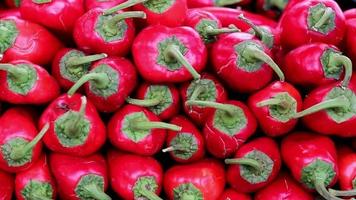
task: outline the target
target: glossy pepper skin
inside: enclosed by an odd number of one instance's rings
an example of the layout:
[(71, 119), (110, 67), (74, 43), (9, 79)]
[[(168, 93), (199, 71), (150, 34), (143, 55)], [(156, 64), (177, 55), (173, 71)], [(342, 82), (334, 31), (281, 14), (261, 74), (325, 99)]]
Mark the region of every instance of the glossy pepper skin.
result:
[[(283, 47), (291, 49), (312, 42), (321, 42), (338, 46), (343, 38), (345, 30), (345, 19), (341, 9), (335, 1), (331, 0), (313, 0), (309, 1), (302, 1), (296, 4), (290, 9), (286, 11), (280, 21), (281, 41)], [(293, 30), (293, 34), (290, 34), (290, 30)]]
[(73, 30), (75, 22), (80, 16), (84, 14), (84, 0), (51, 0), (44, 2), (46, 3), (29, 0), (22, 0), (20, 8), (21, 16), (25, 19), (31, 21), (49, 28), (53, 30), (62, 32), (67, 34), (71, 34)]
[(94, 154), (90, 156), (84, 157), (75, 157), (67, 155), (62, 154), (52, 153), (49, 157), (50, 164), (50, 168), (56, 181), (58, 188), (59, 197), (62, 199), (71, 200), (92, 199), (96, 198), (102, 200), (112, 200), (109, 196), (104, 193), (108, 186), (108, 177), (107, 166), (105, 160), (103, 156), (99, 154)]
[(29, 169), (25, 171), (16, 174), (15, 183), (15, 192), (17, 200), (24, 200), (33, 198), (35, 199), (37, 198), (56, 199), (56, 193), (57, 195), (56, 186), (54, 180), (49, 169), (48, 161), (44, 153), (35, 164)]
[(163, 170), (161, 165), (158, 161), (151, 157), (149, 157), (132, 154), (118, 152), (111, 150), (108, 154), (108, 163), (110, 175), (110, 179), (111, 185), (114, 191), (123, 199), (137, 199), (141, 198), (156, 199), (161, 192), (163, 183)]
[(249, 142), (241, 146), (237, 151), (234, 158), (225, 160), (225, 164), (230, 164), (228, 168), (226, 173), (227, 181), (236, 191), (247, 193), (254, 192), (264, 187), (270, 183), (275, 179), (279, 172), (282, 164), (281, 157), (279, 151), (278, 144), (272, 139), (265, 137), (260, 137)]
[(7, 17), (0, 19), (0, 26), (7, 30), (2, 32), (7, 36), (3, 46), (0, 49), (0, 53), (3, 54), (2, 63), (10, 62), (11, 61), (21, 59), (29, 61), (39, 65), (45, 65), (50, 63), (53, 58), (55, 54), (62, 46), (61, 42), (51, 34), (51, 33), (41, 26), (31, 22), (14, 17)]
[(0, 10), (0, 18), (12, 17), (21, 19), (22, 17), (19, 9), (17, 8), (14, 8), (10, 9)]
[(263, 200), (267, 199), (274, 200), (280, 200), (284, 198), (288, 198), (288, 200), (311, 200), (315, 199), (312, 194), (307, 191), (297, 182), (291, 177), (285, 173), (282, 173), (271, 183), (257, 192), (255, 195), (255, 200)]
[(166, 141), (166, 146), (168, 147), (162, 150), (164, 152), (170, 152), (171, 158), (180, 163), (188, 163), (199, 160), (203, 158), (205, 154), (205, 143), (204, 138), (199, 130), (195, 126), (193, 123), (183, 116), (176, 116), (169, 122), (183, 128), (179, 131), (168, 131)]
[[(347, 28), (345, 36), (345, 49), (347, 53), (348, 56), (352, 59), (353, 63), (356, 63), (356, 49), (354, 43), (355, 45), (356, 39), (356, 19), (349, 19), (347, 23)], [(355, 70), (355, 67), (354, 68)]]
[(195, 199), (214, 200), (218, 199), (224, 190), (225, 182), (224, 168), (218, 161), (209, 159), (211, 160), (204, 160), (196, 162), (191, 164), (181, 165), (177, 165), (172, 167), (166, 171), (164, 178), (164, 189), (168, 199), (171, 200), (176, 199), (180, 199), (186, 197), (194, 197)]
[(3, 171), (0, 171), (0, 199), (3, 200), (12, 200), (12, 196), (14, 189), (14, 177), (11, 175)]
[(59, 86), (56, 81), (45, 69), (40, 66), (25, 60), (17, 60), (9, 63), (0, 64), (0, 99), (3, 101), (14, 104), (29, 104), (36, 105), (45, 104), (51, 101), (56, 98), (60, 94), (60, 90)]
[(50, 123), (50, 127), (43, 139), (44, 143), (51, 151), (67, 154), (74, 156), (84, 156), (89, 155), (99, 150), (101, 146), (105, 143), (106, 137), (106, 130), (104, 122), (101, 119), (94, 105), (90, 101), (78, 94), (75, 94), (70, 97), (65, 93), (56, 99), (45, 109), (40, 118), (39, 123), (40, 128), (46, 123)]
[(352, 9), (345, 10), (344, 13), (345, 19), (348, 20), (356, 18), (356, 8), (350, 8)]
[(247, 194), (241, 193), (238, 192), (230, 188), (226, 189), (225, 190), (219, 198), (218, 200), (252, 200), (251, 196)]
[(297, 123), (297, 119), (293, 119), (294, 115), (302, 109), (302, 99), (301, 95), (297, 89), (292, 85), (286, 82), (276, 81), (259, 91), (251, 95), (248, 100), (248, 105), (251, 110), (254, 114), (257, 120), (260, 127), (265, 134), (271, 137), (275, 137), (285, 135), (295, 127)]
[(188, 7), (191, 8), (196, 8), (213, 7), (222, 7), (226, 6), (231, 5), (245, 6), (251, 3), (251, 0), (215, 0), (217, 1), (209, 0), (187, 0)]
[(92, 9), (99, 8), (104, 9), (108, 9), (113, 7), (126, 1), (124, 0), (103, 0), (105, 1), (99, 0), (85, 0), (84, 5), (85, 3), (85, 10), (88, 11)]
[(340, 189), (343, 190), (349, 190), (356, 189), (356, 153), (351, 149), (347, 147), (343, 147), (338, 150), (338, 157), (339, 177), (339, 181)]
[(198, 72), (203, 70), (207, 61), (207, 50), (198, 33), (193, 29), (189, 27), (181, 27), (171, 28), (160, 25), (154, 25), (146, 28), (139, 33), (135, 39), (132, 49), (133, 58), (140, 74), (145, 80), (154, 83), (179, 83), (192, 79), (192, 71), (196, 71), (193, 74), (193, 78), (197, 79), (200, 78)]

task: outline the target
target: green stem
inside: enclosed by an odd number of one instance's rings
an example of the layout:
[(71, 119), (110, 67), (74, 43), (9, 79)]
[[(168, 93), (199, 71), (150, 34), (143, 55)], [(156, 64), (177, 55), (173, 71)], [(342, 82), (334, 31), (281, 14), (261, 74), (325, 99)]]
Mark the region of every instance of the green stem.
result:
[(189, 106), (194, 106), (209, 107), (225, 111), (231, 115), (234, 115), (236, 110), (236, 108), (235, 106), (230, 104), (226, 104), (210, 101), (206, 101), (192, 100), (188, 100), (187, 102), (186, 100), (186, 105)]
[(241, 14), (237, 17), (241, 20), (247, 24), (255, 31), (255, 35), (260, 39), (262, 39), (263, 38), (265, 34), (261, 29), (261, 28), (257, 26), (250, 20), (244, 17), (243, 14)]
[(85, 83), (89, 81), (93, 81), (94, 82), (96, 87), (99, 88), (105, 88), (110, 82), (108, 75), (105, 73), (88, 73), (80, 78), (67, 92), (69, 96), (71, 96)]
[(325, 109), (341, 107), (348, 107), (350, 104), (349, 100), (344, 96), (343, 95), (332, 99), (326, 100), (312, 106), (300, 112), (296, 113), (294, 117), (292, 118), (298, 118), (303, 117), (307, 115), (315, 113)]
[(326, 174), (321, 175), (319, 174), (320, 175), (315, 175), (314, 185), (317, 192), (323, 197), (327, 200), (344, 200), (342, 199), (341, 199), (332, 195), (333, 194), (329, 193), (325, 186)]
[(10, 155), (10, 158), (14, 160), (17, 160), (23, 158), (26, 154), (28, 152), (33, 149), (35, 145), (39, 142), (48, 130), (49, 128), (49, 123), (46, 123), (41, 130), (32, 141), (28, 143), (20, 148), (17, 148), (13, 149)]
[(81, 99), (81, 105), (78, 113), (76, 113), (76, 116), (74, 120), (71, 120), (64, 124), (64, 131), (69, 137), (76, 136), (79, 132), (80, 126), (78, 126), (80, 121), (85, 117), (85, 112), (87, 104), (87, 98), (84, 96), (82, 96)]
[(52, 198), (48, 198), (43, 196), (40, 194), (31, 194), (31, 198), (29, 199), (43, 200), (54, 200)]
[(150, 107), (155, 106), (161, 103), (162, 101), (162, 99), (161, 98), (145, 99), (135, 99), (128, 97), (126, 100), (127, 103), (140, 106), (145, 107)]
[(261, 107), (275, 105), (279, 105), (284, 102), (282, 99), (274, 98), (269, 98), (271, 99), (267, 99), (257, 103), (257, 107)]
[(195, 80), (200, 79), (200, 75), (194, 68), (186, 59), (183, 54), (179, 51), (179, 47), (173, 44), (170, 45), (169, 44), (164, 53), (165, 53), (166, 56), (164, 57), (174, 59), (176, 60), (186, 68), (190, 73), (193, 77)]
[(179, 131), (183, 128), (181, 127), (176, 125), (163, 122), (149, 121), (145, 121), (143, 122), (137, 122), (132, 124), (131, 127), (134, 129), (141, 130), (156, 129), (154, 128), (161, 129), (166, 129), (174, 131)]
[(241, 2), (243, 0), (217, 0), (216, 2), (216, 6), (220, 6), (221, 7), (231, 5), (233, 5)]
[(236, 28), (215, 28), (211, 26), (207, 26), (205, 29), (205, 33), (209, 35), (212, 35), (213, 36), (225, 33), (230, 33), (239, 32), (240, 30), (235, 27)]
[(350, 190), (343, 190), (345, 191), (341, 190), (329, 189), (329, 193), (333, 195), (334, 196), (349, 197), (356, 196), (356, 189)]
[(21, 82), (19, 83), (26, 82), (28, 79), (28, 70), (27, 70), (23, 68), (15, 66), (17, 65), (7, 64), (0, 64), (0, 70), (6, 71), (6, 72), (10, 74), (10, 76), (14, 78), (16, 81)]
[(204, 92), (206, 89), (203, 85), (197, 85), (192, 94), (190, 98), (188, 99), (191, 100), (196, 100), (200, 94)]
[(86, 191), (90, 194), (91, 197), (97, 200), (111, 200), (111, 197), (109, 196), (103, 191), (95, 184), (90, 184), (86, 186), (85, 187)]
[(341, 55), (337, 53), (333, 53), (330, 55), (329, 62), (329, 66), (333, 67), (337, 67), (339, 65), (343, 65), (345, 73), (344, 78), (341, 84), (343, 88), (344, 87), (347, 87), (350, 81), (352, 74), (353, 71), (352, 66), (352, 61), (347, 57), (343, 55)]
[(197, 197), (193, 194), (187, 193), (188, 192), (184, 193), (183, 194), (179, 199), (182, 200), (195, 200), (196, 198)]
[(118, 11), (135, 5), (138, 4), (146, 2), (148, 0), (130, 0), (126, 1), (120, 4), (109, 9), (105, 10), (103, 14), (105, 15), (109, 15), (114, 13)]
[(166, 153), (167, 152), (178, 151), (176, 150), (183, 151), (187, 151), (187, 149), (180, 147), (182, 146), (175, 145), (174, 146), (170, 146), (164, 149), (162, 149), (162, 152)]
[(319, 28), (325, 24), (329, 19), (332, 15), (333, 13), (333, 9), (329, 7), (328, 7), (324, 9), (324, 12), (318, 21), (313, 27), (315, 29)]
[(278, 76), (281, 82), (285, 80), (285, 78), (283, 73), (277, 64), (273, 61), (271, 57), (266, 54), (266, 53), (255, 46), (253, 45), (247, 45), (247, 46), (244, 51), (243, 56), (253, 59), (257, 59), (266, 63), (267, 63)]
[(231, 159), (225, 159), (225, 164), (232, 164), (245, 165), (253, 168), (257, 170), (260, 170), (261, 169), (261, 165), (257, 160), (249, 158), (235, 158)]
[(115, 15), (110, 19), (104, 22), (103, 28), (106, 33), (112, 35), (112, 36), (116, 35), (119, 30), (117, 24), (121, 21), (128, 18), (146, 18), (146, 14), (144, 12), (140, 11), (129, 11), (121, 13)]
[(145, 197), (149, 200), (164, 200), (161, 198), (155, 193), (144, 188), (141, 188), (139, 191), (139, 193)]
[(43, 4), (52, 2), (52, 0), (32, 0), (33, 3), (39, 4)]
[(99, 54), (91, 55), (88, 56), (72, 57), (69, 59), (68, 60), (66, 63), (68, 67), (76, 67), (76, 66), (88, 63), (102, 59), (107, 57), (107, 54), (103, 53)]
[(270, 5), (272, 5), (282, 11), (286, 6), (288, 2), (287, 0), (270, 0)]

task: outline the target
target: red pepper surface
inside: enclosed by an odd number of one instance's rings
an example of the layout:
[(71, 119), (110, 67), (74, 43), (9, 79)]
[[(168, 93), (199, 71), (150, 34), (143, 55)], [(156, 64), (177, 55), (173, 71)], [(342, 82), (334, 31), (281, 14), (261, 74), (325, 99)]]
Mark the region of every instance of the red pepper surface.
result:
[(51, 150), (55, 152), (68, 154), (74, 156), (84, 156), (89, 155), (99, 150), (101, 146), (105, 143), (106, 137), (106, 130), (105, 125), (101, 119), (94, 105), (83, 96), (76, 94), (70, 97), (66, 93), (52, 102), (44, 111), (39, 121), (39, 126), (42, 127), (45, 123), (50, 123), (50, 127), (43, 140), (46, 146)]
[(177, 162), (182, 163), (186, 163), (195, 161), (200, 160), (204, 157), (205, 153), (205, 142), (203, 137), (199, 130), (195, 126), (195, 125), (186, 118), (182, 116), (177, 116), (169, 122), (183, 128), (179, 131), (168, 131), (166, 142), (167, 147), (161, 151), (165, 152), (169, 152), (172, 158)]
[(246, 105), (239, 101), (230, 100), (223, 103), (219, 103), (208, 101), (197, 101), (191, 100), (186, 102), (187, 105), (192, 105), (216, 108), (216, 109), (208, 118), (206, 122), (204, 127), (203, 132), (205, 139), (207, 149), (210, 153), (216, 157), (221, 158), (225, 158), (232, 155), (242, 143), (244, 143), (255, 131), (257, 127), (257, 123), (255, 118), (252, 113)]
[(108, 195), (104, 193), (108, 186), (108, 175), (107, 168), (105, 160), (103, 156), (99, 154), (94, 154), (90, 156), (86, 157), (75, 157), (67, 155), (62, 154), (52, 153), (50, 156), (50, 168), (56, 181), (58, 188), (60, 199), (71, 200), (93, 199), (100, 200), (112, 200)]
[(126, 105), (116, 112), (109, 122), (108, 127), (108, 137), (111, 143), (118, 149), (137, 154), (149, 156), (154, 154), (158, 152), (162, 147), (166, 137), (166, 129), (174, 130), (177, 131), (181, 130), (181, 127), (174, 125), (161, 122), (159, 118), (152, 112), (145, 108), (133, 105)]
[(356, 43), (356, 19), (351, 19), (347, 21), (347, 28), (345, 36), (345, 49), (346, 51), (348, 56), (352, 59), (353, 63), (356, 63), (356, 48), (354, 44)]
[(280, 15), (284, 10), (289, 1), (290, 0), (257, 0), (256, 4), (255, 6), (258, 12), (267, 17), (277, 19)]
[(152, 200), (163, 200), (158, 196), (162, 190), (163, 178), (163, 170), (161, 165), (158, 161), (151, 157), (142, 156), (138, 155), (110, 151), (108, 154), (108, 163), (110, 175), (111, 186), (118, 196), (119, 196), (123, 199), (140, 199), (140, 198)]
[[(190, 100), (211, 101), (221, 103), (227, 101), (227, 92), (219, 81), (216, 77), (212, 75), (207, 73), (202, 73), (200, 81), (194, 81), (190, 83), (184, 83), (180, 90), (181, 95), (183, 102)], [(207, 107), (193, 106), (189, 106), (184, 103), (184, 110), (186, 114), (193, 120), (196, 125), (202, 126), (204, 125), (208, 117), (214, 112), (214, 108)]]
[(207, 50), (198, 33), (193, 29), (189, 27), (183, 27), (171, 28), (160, 25), (151, 26), (141, 31), (135, 39), (132, 49), (133, 58), (139, 72), (144, 79), (150, 82), (157, 83), (175, 83), (187, 81), (193, 78), (198, 80), (200, 77), (199, 72), (203, 70), (207, 61)]
[(238, 192), (232, 189), (226, 189), (219, 198), (218, 200), (252, 200), (251, 196), (247, 194), (241, 193)]
[(349, 190), (356, 189), (356, 153), (351, 149), (347, 147), (343, 147), (338, 150), (338, 157), (339, 177), (339, 181), (340, 189), (345, 190)]
[(7, 17), (0, 19), (0, 27), (2, 27), (2, 34), (6, 35), (5, 40), (1, 43), (5, 44), (0, 48), (0, 52), (3, 56), (1, 62), (4, 63), (20, 59), (27, 60), (36, 64), (42, 65), (49, 64), (52, 60), (55, 54), (62, 46), (62, 45), (58, 39), (54, 37), (51, 33), (41, 26), (31, 22), (12, 16), (13, 17)]
[(42, 142), (40, 141), (46, 132), (49, 126), (47, 123), (42, 130), (38, 133), (35, 122), (34, 116), (34, 111), (26, 108), (15, 107), (9, 109), (4, 113), (0, 119), (0, 142), (1, 148), (0, 165), (0, 169), (8, 172), (15, 173), (26, 170), (34, 164), (39, 158), (42, 151)]
[(111, 56), (123, 56), (127, 55), (130, 50), (133, 41), (135, 36), (135, 28), (134, 23), (132, 18), (144, 18), (146, 13), (134, 11), (123, 12), (121, 11), (115, 13), (111, 15), (104, 15), (104, 11), (100, 8), (96, 8), (89, 11), (80, 17), (77, 21), (75, 25), (73, 35), (75, 42), (79, 48), (86, 52), (91, 54), (98, 53), (105, 53)]
[(21, 19), (22, 17), (19, 9), (17, 8), (11, 8), (13, 9), (0, 10), (0, 18), (5, 18), (10, 17), (15, 18), (13, 17)]
[(137, 91), (136, 95), (137, 99), (129, 98), (126, 101), (131, 104), (146, 107), (155, 114), (162, 120), (168, 120), (176, 116), (180, 109), (180, 98), (178, 89), (173, 85), (158, 85), (146, 83), (143, 83), (136, 89)]
[(225, 178), (224, 169), (222, 165), (217, 161), (209, 159), (211, 160), (204, 160), (196, 162), (191, 164), (181, 165), (177, 165), (172, 167), (166, 171), (164, 179), (164, 189), (168, 199), (170, 200), (177, 199), (194, 199), (215, 200), (219, 198), (222, 193), (224, 189), (225, 183)]
[(231, 5), (246, 6), (252, 2), (251, 0), (215, 0), (217, 1), (211, 0), (187, 0), (188, 8), (194, 8), (213, 7), (222, 7)]
[(40, 66), (24, 60), (17, 60), (6, 64), (2, 63), (0, 65), (0, 100), (14, 104), (35, 104), (33, 105), (45, 104), (51, 101), (56, 98), (60, 94), (60, 90), (59, 86), (56, 81), (45, 69)]
[[(338, 46), (344, 37), (345, 29), (345, 19), (341, 9), (335, 1), (331, 0), (311, 0), (309, 1), (302, 1), (296, 4), (290, 9), (286, 11), (280, 21), (281, 41), (283, 47), (293, 49), (299, 46), (313, 42), (321, 42)], [(291, 34), (290, 30), (293, 30), (293, 34)]]
[(35, 164), (29, 169), (25, 171), (16, 174), (15, 183), (15, 189), (16, 199), (20, 200), (35, 199), (45, 199), (47, 200), (52, 199), (56, 199), (56, 193), (57, 193), (55, 184), (53, 178), (49, 169), (48, 162), (46, 156), (43, 154)]
[(241, 146), (237, 151), (234, 158), (229, 159), (225, 159), (225, 164), (230, 164), (228, 168), (226, 173), (227, 181), (236, 191), (247, 193), (254, 192), (268, 185), (275, 179), (279, 172), (282, 164), (281, 157), (279, 151), (278, 144), (272, 139), (265, 137), (260, 137), (249, 142)]
[(84, 14), (84, 0), (34, 0), (21, 0), (21, 7), (20, 5), (21, 16), (25, 19), (39, 24), (49, 28), (53, 30), (68, 34), (72, 33), (75, 23), (78, 18)]
[(98, 111), (105, 112), (113, 112), (119, 108), (123, 104), (130, 93), (132, 92), (136, 85), (137, 79), (136, 72), (135, 68), (131, 62), (125, 58), (115, 57), (109, 57), (94, 63), (90, 68), (89, 72), (81, 77), (72, 87), (68, 92), (69, 95), (72, 95), (84, 84), (85, 93), (89, 100), (94, 104)]
[(250, 96), (248, 100), (248, 105), (249, 107), (256, 117), (260, 126), (260, 127), (265, 134), (271, 137), (281, 136), (286, 134), (290, 131), (295, 127), (297, 123), (297, 119), (293, 118), (297, 112), (301, 111), (302, 107), (302, 99), (301, 95), (297, 89), (292, 85), (286, 82), (277, 81), (272, 83), (263, 89)]
[(5, 3), (7, 7), (11, 8), (15, 8), (20, 6), (22, 0), (5, 0)]
[(356, 8), (353, 8), (349, 9), (345, 11), (344, 12), (345, 19), (347, 20), (356, 18)]
[(3, 171), (0, 171), (0, 200), (12, 200), (12, 196), (14, 189), (14, 180), (13, 176)]
[(52, 74), (59, 84), (63, 90), (67, 90), (74, 85), (74, 83), (78, 81), (82, 76), (88, 73), (91, 63), (106, 57), (108, 56), (104, 53), (100, 54), (90, 55), (85, 55), (85, 53), (79, 50), (72, 48), (64, 48), (59, 50), (53, 60), (52, 65)]
[(99, 8), (104, 9), (108, 9), (113, 7), (126, 1), (124, 0), (92, 0), (85, 0), (85, 3), (84, 1), (86, 11), (88, 11), (92, 9)]
[(255, 195), (255, 200), (279, 200), (283, 199), (294, 200), (311, 200), (315, 199), (312, 194), (307, 191), (297, 182), (291, 177), (285, 173), (281, 174), (271, 183), (257, 192)]
[(253, 35), (246, 33), (232, 33), (220, 38), (213, 44), (211, 53), (212, 61), (214, 69), (218, 76), (226, 82), (232, 89), (240, 92), (249, 93), (260, 89), (266, 86), (273, 78), (273, 71), (278, 75), (280, 80), (283, 81), (284, 77), (283, 73), (272, 59), (270, 50), (259, 40), (255, 39)]

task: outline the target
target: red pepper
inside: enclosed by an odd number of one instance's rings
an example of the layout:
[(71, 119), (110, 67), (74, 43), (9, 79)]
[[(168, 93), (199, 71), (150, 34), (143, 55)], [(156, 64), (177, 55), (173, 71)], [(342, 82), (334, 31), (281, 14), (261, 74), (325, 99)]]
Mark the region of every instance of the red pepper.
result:
[(281, 174), (271, 183), (257, 192), (255, 195), (255, 200), (279, 200), (283, 199), (296, 200), (313, 200), (315, 199), (312, 194), (307, 191), (297, 182), (291, 177), (285, 173)]
[(8, 102), (14, 104), (45, 104), (51, 101), (56, 98), (60, 94), (60, 90), (59, 86), (56, 81), (45, 69), (40, 66), (24, 60), (17, 60), (11, 62), (7, 64), (0, 64), (0, 100)]
[(295, 5), (300, 2), (305, 1), (303, 0), (288, 0), (288, 2), (285, 7), (283, 13), (282, 18), (284, 14), (285, 13)]
[(152, 112), (145, 108), (133, 105), (127, 105), (118, 110), (110, 120), (108, 126), (108, 137), (111, 143), (116, 147), (121, 150), (141, 155), (152, 155), (158, 152), (162, 147), (166, 137), (166, 129), (170, 130), (179, 131), (181, 130), (181, 127), (172, 124), (168, 124), (160, 121), (160, 119)]
[(7, 110), (0, 119), (0, 144), (1, 148), (0, 163), (0, 168), (8, 172), (15, 173), (26, 170), (33, 165), (33, 163), (37, 161), (42, 151), (42, 144), (41, 139), (49, 128), (49, 124), (46, 124), (43, 128), (39, 133), (36, 127), (35, 120), (33, 115), (35, 111), (28, 109), (19, 107), (15, 107)]
[(284, 78), (283, 72), (279, 68), (277, 64), (272, 60), (270, 50), (261, 42), (259, 40), (255, 39), (253, 35), (246, 33), (232, 33), (220, 38), (213, 44), (211, 53), (213, 66), (215, 71), (221, 79), (222, 79), (233, 89), (240, 92), (252, 92), (260, 89), (266, 86), (273, 78), (273, 70), (277, 75), (282, 82)]
[(179, 92), (174, 85), (156, 85), (147, 83), (143, 83), (137, 90), (136, 97), (139, 99), (128, 98), (125, 100), (129, 103), (135, 105), (146, 107), (155, 114), (162, 120), (168, 120), (175, 116), (179, 112), (180, 106), (180, 101)]
[(162, 150), (164, 152), (170, 152), (171, 157), (177, 162), (182, 163), (186, 163), (195, 161), (199, 160), (203, 158), (205, 154), (205, 142), (203, 137), (199, 130), (195, 126), (195, 125), (186, 118), (182, 116), (177, 116), (172, 119), (170, 123), (182, 127), (181, 131), (168, 131), (166, 142), (168, 147)]
[(203, 70), (207, 61), (207, 50), (198, 33), (189, 27), (184, 27), (170, 28), (160, 25), (155, 25), (147, 28), (141, 31), (136, 37), (132, 47), (132, 54), (138, 70), (143, 78), (148, 81), (155, 83), (174, 83), (187, 81), (192, 78), (197, 79), (201, 78), (198, 72)]
[(105, 53), (111, 56), (124, 56), (128, 54), (135, 36), (135, 28), (134, 23), (132, 18), (145, 18), (145, 13), (138, 11), (117, 12), (110, 15), (105, 15), (103, 9), (97, 8), (89, 11), (80, 17), (77, 21), (74, 28), (73, 36), (76, 43), (78, 47), (86, 52), (91, 54), (96, 53)]
[(244, 143), (255, 131), (257, 127), (257, 123), (252, 113), (246, 105), (239, 101), (230, 100), (224, 103), (220, 103), (209, 101), (188, 100), (186, 103), (188, 105), (192, 105), (206, 107), (216, 108), (215, 113), (210, 114), (205, 124), (203, 131), (207, 148), (210, 153), (216, 157), (221, 158), (225, 158), (232, 155), (242, 143)]
[(58, 82), (61, 87), (65, 90), (70, 89), (74, 84), (76, 82), (84, 75), (89, 71), (90, 66), (93, 61), (96, 61), (101, 59), (107, 57), (107, 55), (102, 53), (103, 54), (87, 55), (87, 56), (81, 51), (76, 49), (70, 48), (64, 48), (59, 50), (53, 60), (52, 65), (52, 74)]
[(347, 20), (356, 18), (356, 8), (350, 8), (352, 9), (345, 10), (344, 13), (345, 19)]
[(5, 0), (5, 3), (7, 7), (11, 8), (15, 8), (20, 6), (22, 0)]
[(71, 200), (93, 199), (100, 200), (112, 200), (108, 195), (104, 193), (108, 186), (108, 179), (107, 168), (106, 163), (104, 157), (99, 154), (94, 154), (90, 156), (86, 157), (75, 157), (67, 155), (61, 154), (52, 153), (50, 156), (50, 166), (58, 187), (60, 199)]
[(56, 199), (56, 193), (57, 193), (55, 184), (48, 166), (47, 160), (45, 155), (42, 155), (36, 163), (29, 169), (25, 171), (16, 174), (15, 185), (15, 193), (18, 200), (36, 199), (45, 200)]
[(235, 190), (231, 189), (226, 189), (223, 193), (219, 198), (218, 200), (252, 200), (251, 196), (247, 194), (236, 192)]
[[(199, 81), (194, 81), (190, 83), (184, 83), (180, 90), (181, 96), (184, 103), (188, 100), (192, 100), (211, 101), (221, 103), (227, 101), (227, 92), (219, 81), (216, 77), (212, 75), (207, 73), (203, 73)], [(214, 110), (214, 108), (195, 106), (189, 106), (186, 104), (184, 104), (184, 110), (187, 115), (199, 126), (203, 126), (208, 118)]]
[(335, 46), (322, 43), (312, 43), (303, 45), (291, 51), (285, 56), (284, 60), (283, 71), (286, 75), (286, 79), (292, 83), (306, 87), (314, 87), (331, 83), (336, 80), (340, 79), (344, 70), (344, 82), (348, 82), (351, 77), (352, 73), (352, 65), (351, 61), (348, 57), (341, 55), (341, 52)]
[(289, 1), (290, 0), (257, 0), (255, 6), (257, 11), (267, 17), (275, 19), (279, 17), (281, 13), (282, 12), (283, 12)]
[(231, 5), (246, 6), (252, 2), (251, 0), (215, 0), (217, 1), (211, 0), (187, 0), (188, 8), (194, 8), (213, 7), (222, 7)]
[(272, 139), (265, 137), (260, 137), (249, 142), (241, 146), (237, 151), (234, 158), (229, 159), (225, 159), (225, 163), (230, 165), (228, 168), (226, 176), (227, 177), (227, 181), (236, 191), (243, 192), (247, 193), (254, 192), (268, 185), (275, 179), (279, 172), (281, 167), (282, 162), (279, 151), (278, 144)]
[(298, 90), (294, 86), (290, 84), (285, 82), (281, 82), (277, 81), (272, 83), (263, 89), (250, 96), (248, 100), (248, 105), (249, 107), (256, 117), (263, 132), (270, 137), (274, 137), (283, 135), (288, 133), (295, 127), (297, 123), (297, 119), (293, 118), (297, 112), (301, 111), (302, 107), (302, 98)]
[(169, 200), (178, 199), (193, 199), (216, 200), (221, 195), (224, 189), (225, 183), (225, 178), (224, 169), (222, 165), (218, 162), (210, 159), (197, 162), (191, 164), (181, 165), (177, 165), (172, 167), (166, 171), (164, 179), (164, 189), (166, 193)]
[[(308, 1), (303, 1), (294, 5), (292, 8), (286, 11), (280, 21), (281, 42), (284, 47), (292, 49), (311, 42), (321, 42), (338, 46), (344, 37), (345, 29), (345, 19), (341, 9), (335, 1), (331, 0), (312, 0)], [(293, 34), (291, 34), (291, 30), (293, 30)]]
[(356, 153), (351, 149), (347, 147), (341, 147), (338, 151), (338, 156), (339, 176), (339, 181), (340, 189), (345, 190), (351, 190), (356, 189)]
[(36, 64), (42, 65), (49, 64), (53, 58), (55, 54), (62, 46), (59, 40), (55, 37), (43, 27), (34, 23), (12, 16), (0, 19), (0, 26), (2, 34), (4, 34), (5, 41), (3, 41), (0, 50), (0, 54), (4, 54), (3, 55), (1, 62), (5, 63), (10, 61), (22, 59), (27, 60)]
[(12, 196), (14, 189), (14, 180), (13, 176), (3, 171), (0, 171), (0, 200), (12, 200)]
[(92, 65), (89, 72), (81, 77), (72, 87), (68, 92), (69, 95), (73, 95), (84, 83), (85, 92), (88, 98), (95, 106), (99, 111), (104, 112), (113, 112), (119, 108), (123, 104), (130, 93), (132, 92), (136, 85), (137, 79), (135, 67), (133, 65), (130, 61), (124, 58), (116, 57), (108, 57), (97, 62)]
[(101, 119), (95, 107), (91, 102), (86, 100), (86, 97), (76, 94), (70, 97), (68, 95), (64, 94), (52, 102), (44, 111), (39, 121), (39, 126), (42, 127), (45, 123), (50, 123), (50, 127), (43, 140), (47, 147), (54, 152), (69, 154), (73, 156), (82, 156), (89, 155), (99, 150), (100, 147), (105, 143), (106, 137), (106, 130), (105, 125)]
[(347, 28), (346, 33), (344, 38), (345, 42), (344, 41), (346, 51), (348, 56), (352, 59), (353, 63), (356, 63), (356, 48), (354, 44), (356, 43), (356, 19), (351, 19), (347, 21)]
[(0, 10), (0, 18), (5, 18), (9, 17), (13, 18), (17, 18), (21, 19), (22, 17), (19, 9), (17, 8), (11, 8), (13, 9)]
[(116, 151), (110, 151), (108, 154), (108, 163), (109, 167), (110, 175), (111, 186), (116, 193), (123, 199), (140, 199), (159, 200), (163, 200), (158, 196), (162, 190), (163, 178), (163, 170), (160, 163), (152, 157), (148, 157), (131, 154), (115, 152)]
[(88, 11), (92, 9), (99, 8), (104, 9), (108, 9), (113, 7), (126, 1), (124, 0), (92, 0), (85, 0), (85, 3), (84, 1), (86, 11)]
[(53, 30), (62, 32), (67, 34), (71, 34), (73, 30), (75, 22), (80, 16), (84, 14), (84, 0), (70, 0), (72, 1), (64, 0), (21, 0), (21, 7), (20, 5), (21, 16), (25, 19), (39, 24), (49, 28)]

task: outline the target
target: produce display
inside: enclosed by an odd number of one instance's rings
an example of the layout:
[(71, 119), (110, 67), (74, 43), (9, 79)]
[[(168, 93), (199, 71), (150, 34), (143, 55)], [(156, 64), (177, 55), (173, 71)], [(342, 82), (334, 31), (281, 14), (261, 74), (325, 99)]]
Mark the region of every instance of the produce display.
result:
[(3, 0), (0, 6), (0, 200), (247, 200), (356, 200), (356, 1), (316, 0)]

